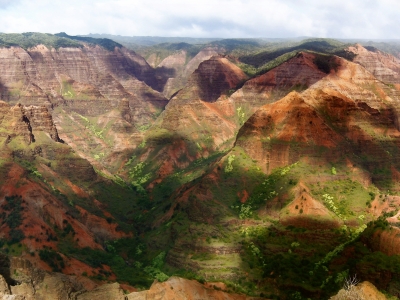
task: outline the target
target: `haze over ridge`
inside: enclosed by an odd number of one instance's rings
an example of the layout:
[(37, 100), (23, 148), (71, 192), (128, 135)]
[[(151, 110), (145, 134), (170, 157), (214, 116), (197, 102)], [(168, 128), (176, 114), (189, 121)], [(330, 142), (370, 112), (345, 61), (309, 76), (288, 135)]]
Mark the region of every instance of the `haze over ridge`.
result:
[(196, 2), (187, 2), (180, 0), (167, 1), (153, 0), (147, 2), (119, 0), (80, 1), (72, 0), (68, 4), (46, 0), (29, 1), (25, 0), (10, 1), (0, 0), (0, 17), (2, 21), (0, 32), (29, 32), (33, 31), (54, 33), (64, 31), (72, 35), (92, 33), (102, 33), (132, 36), (177, 36), (230, 38), (235, 37), (283, 37), (308, 36), (337, 38), (394, 39), (398, 38), (399, 27), (396, 16), (400, 9), (400, 4), (394, 0), (372, 1), (297, 1), (289, 0), (279, 1), (275, 0), (261, 1), (255, 0), (245, 1), (241, 0), (231, 1), (224, 0)]

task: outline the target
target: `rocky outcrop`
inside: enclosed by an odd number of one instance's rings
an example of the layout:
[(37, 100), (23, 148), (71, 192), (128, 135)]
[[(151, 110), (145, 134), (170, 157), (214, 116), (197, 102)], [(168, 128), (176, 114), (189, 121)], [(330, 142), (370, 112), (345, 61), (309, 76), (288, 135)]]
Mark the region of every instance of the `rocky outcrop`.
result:
[(42, 106), (30, 106), (26, 107), (23, 107), (22, 111), (23, 111), (24, 116), (28, 119), (31, 126), (33, 132), (38, 131), (42, 131), (48, 134), (51, 138), (53, 140), (57, 142), (61, 142), (60, 141), (56, 127), (54, 123), (51, 115), (48, 111), (46, 107)]
[(45, 106), (22, 106), (20, 103), (8, 110), (7, 107), (3, 102), (0, 120), (0, 125), (2, 128), (2, 133), (0, 133), (0, 137), (6, 137), (6, 142), (9, 143), (13, 137), (20, 136), (24, 137), (25, 142), (29, 144), (35, 141), (34, 133), (43, 132), (49, 136), (54, 142), (60, 142), (57, 130), (53, 122), (52, 117)]
[(345, 290), (346, 289), (341, 289), (338, 293), (338, 294), (330, 298), (330, 300), (354, 299), (367, 300), (385, 300), (387, 299), (385, 295), (384, 295), (380, 292), (378, 290), (374, 285), (367, 281), (365, 281), (357, 285), (352, 285), (349, 289)]
[(198, 282), (193, 280), (189, 280), (177, 277), (170, 277), (167, 281), (162, 283), (155, 281), (151, 287), (150, 290), (141, 292), (135, 292), (127, 295), (127, 300), (212, 300), (256, 300), (262, 298), (244, 296), (244, 295), (233, 294), (208, 288)]
[(24, 113), (22, 106), (19, 104), (9, 110), (2, 120), (1, 127), (1, 137), (6, 144), (10, 143), (13, 138), (19, 136), (17, 137), (22, 137), (23, 141), (28, 145), (34, 141), (34, 137), (32, 131), (32, 127), (29, 120)]
[(124, 292), (118, 283), (114, 283), (112, 284), (108, 284), (102, 285), (95, 289), (91, 291), (85, 292), (80, 295), (76, 296), (76, 300), (93, 300), (91, 299), (106, 300), (112, 299), (119, 300), (126, 300), (127, 298), (128, 297), (124, 295)]

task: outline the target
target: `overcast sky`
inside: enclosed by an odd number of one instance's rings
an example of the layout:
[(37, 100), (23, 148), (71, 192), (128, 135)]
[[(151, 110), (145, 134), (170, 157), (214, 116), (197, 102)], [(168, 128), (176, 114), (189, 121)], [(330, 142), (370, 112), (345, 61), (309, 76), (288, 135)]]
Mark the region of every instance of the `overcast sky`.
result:
[(307, 36), (341, 38), (400, 39), (400, 0), (337, 0), (333, 1), (321, 0), (112, 0), (0, 0), (0, 32), (17, 33), (30, 31), (52, 33), (65, 32), (71, 35), (94, 33), (104, 33), (131, 36), (148, 36), (215, 37), (227, 38), (232, 37), (290, 37)]

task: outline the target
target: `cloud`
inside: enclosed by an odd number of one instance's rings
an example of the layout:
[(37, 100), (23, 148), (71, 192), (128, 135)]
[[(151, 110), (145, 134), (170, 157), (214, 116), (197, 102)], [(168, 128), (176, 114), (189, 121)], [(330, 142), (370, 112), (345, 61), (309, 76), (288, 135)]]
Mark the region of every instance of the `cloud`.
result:
[(0, 0), (0, 9), (5, 9), (10, 6), (13, 5), (17, 4), (21, 1), (17, 0)]
[(188, 36), (197, 37), (283, 37), (306, 36), (346, 38), (399, 38), (400, 25), (397, 21), (400, 10), (400, 3), (395, 0), (372, 1), (368, 0), (338, 0), (334, 1), (320, 0), (207, 0), (200, 1), (174, 0), (149, 0), (145, 1), (133, 0), (68, 0), (68, 6), (65, 2), (45, 0), (20, 0), (18, 6), (14, 0), (0, 0), (0, 32), (11, 32), (37, 31), (54, 33), (64, 31), (70, 34), (103, 33), (126, 35)]

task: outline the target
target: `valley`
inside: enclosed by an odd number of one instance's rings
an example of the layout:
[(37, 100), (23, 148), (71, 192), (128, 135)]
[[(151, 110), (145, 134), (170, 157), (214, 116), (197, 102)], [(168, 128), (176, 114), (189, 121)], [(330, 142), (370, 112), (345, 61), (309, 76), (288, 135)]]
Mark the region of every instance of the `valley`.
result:
[(360, 288), (372, 299), (397, 299), (400, 295), (399, 205), (400, 201), (400, 52), (387, 53), (370, 45), (329, 39), (279, 40), (258, 39), (164, 40), (160, 43), (119, 38), (60, 34), (0, 34), (0, 294), (15, 299), (253, 299), (338, 299), (348, 278), (357, 276)]

